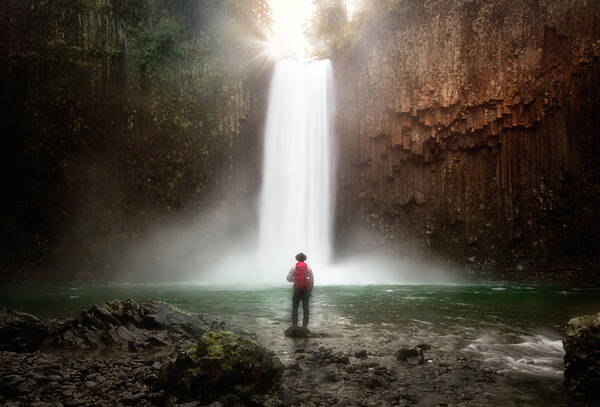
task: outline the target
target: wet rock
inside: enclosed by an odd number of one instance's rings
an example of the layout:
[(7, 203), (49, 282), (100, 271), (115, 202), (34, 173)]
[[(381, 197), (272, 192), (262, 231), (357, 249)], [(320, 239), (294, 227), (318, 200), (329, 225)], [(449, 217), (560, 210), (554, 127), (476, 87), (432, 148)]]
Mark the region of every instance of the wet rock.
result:
[(335, 382), (339, 380), (339, 374), (336, 368), (332, 366), (328, 366), (323, 369), (323, 381), (328, 382)]
[(565, 379), (565, 384), (569, 391), (581, 398), (600, 399), (600, 313), (578, 317), (570, 320), (568, 325), (566, 337), (563, 343), (565, 351), (564, 361), (565, 365), (564, 375)]
[(183, 401), (196, 400), (207, 403), (227, 394), (235, 387), (237, 397), (247, 399), (254, 395), (265, 393), (278, 383), (283, 373), (283, 366), (276, 356), (251, 340), (226, 331), (210, 331), (203, 335), (197, 345), (177, 357), (176, 361), (165, 366), (161, 371), (155, 386), (174, 395)]
[(321, 346), (314, 354), (312, 357), (317, 363), (323, 366), (335, 363), (336, 364), (349, 364), (349, 356), (341, 352), (334, 352), (330, 349), (325, 348)]
[(414, 348), (402, 348), (396, 352), (396, 356), (398, 361), (406, 362), (412, 365), (418, 365), (424, 363), (424, 355), (423, 351), (419, 346)]
[(163, 329), (173, 333), (178, 333), (184, 335), (199, 336), (208, 330), (217, 328), (224, 329), (224, 323), (216, 320), (208, 320), (202, 317), (192, 315), (164, 302), (157, 301), (153, 301), (146, 304), (148, 313), (145, 314), (143, 318), (144, 327), (148, 329)]
[(0, 351), (30, 352), (38, 349), (43, 340), (47, 334), (47, 330), (41, 320), (33, 315), (12, 310), (0, 307)]
[(303, 327), (294, 326), (290, 326), (285, 330), (284, 335), (289, 338), (308, 338), (312, 332), (308, 329)]
[(364, 384), (368, 387), (373, 388), (375, 388), (382, 387), (387, 385), (387, 381), (383, 378), (379, 376), (372, 373), (371, 374), (365, 375), (363, 379)]
[(87, 350), (92, 349), (115, 348), (126, 351), (135, 352), (142, 349), (168, 345), (183, 338), (191, 338), (199, 336), (204, 332), (214, 326), (219, 326), (220, 322), (207, 320), (199, 316), (192, 315), (160, 301), (152, 301), (144, 303), (137, 303), (131, 300), (115, 300), (98, 305), (94, 305), (81, 313), (79, 317), (72, 320), (59, 319), (48, 322), (48, 336), (43, 346)]
[(426, 351), (431, 349), (431, 346), (427, 344), (423, 344), (425, 343), (421, 344), (420, 344), (415, 347), (422, 350), (422, 351)]

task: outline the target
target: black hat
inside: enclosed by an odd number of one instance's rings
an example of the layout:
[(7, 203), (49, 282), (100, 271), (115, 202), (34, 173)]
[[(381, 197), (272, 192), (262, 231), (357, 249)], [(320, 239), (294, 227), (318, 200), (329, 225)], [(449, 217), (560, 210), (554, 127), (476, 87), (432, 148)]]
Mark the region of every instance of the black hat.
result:
[(304, 253), (300, 252), (295, 257), (296, 260), (300, 262), (304, 262), (307, 258), (307, 257)]

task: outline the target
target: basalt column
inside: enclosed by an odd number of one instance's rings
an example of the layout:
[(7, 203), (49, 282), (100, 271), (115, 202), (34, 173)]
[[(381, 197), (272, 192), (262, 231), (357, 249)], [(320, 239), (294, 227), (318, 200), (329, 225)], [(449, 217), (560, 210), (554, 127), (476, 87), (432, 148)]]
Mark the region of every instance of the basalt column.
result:
[(337, 124), (341, 147), (337, 230), (342, 241), (357, 223), (380, 232), (383, 240), (391, 244), (405, 238), (470, 263), (491, 268), (555, 266), (598, 263), (600, 219), (596, 208), (600, 198), (600, 88), (599, 65), (600, 43), (600, 3), (588, 1), (539, 1), (477, 0), (473, 1), (447, 1), (397, 2), (387, 8), (374, 8), (336, 52), (334, 60), (339, 104)]

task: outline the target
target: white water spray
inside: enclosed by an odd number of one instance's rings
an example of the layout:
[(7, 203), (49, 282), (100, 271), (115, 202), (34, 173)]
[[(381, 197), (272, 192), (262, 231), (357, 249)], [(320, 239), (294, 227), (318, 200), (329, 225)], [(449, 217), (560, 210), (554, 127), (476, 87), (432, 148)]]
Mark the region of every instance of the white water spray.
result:
[(314, 268), (328, 264), (331, 257), (334, 195), (333, 174), (334, 163), (332, 134), (334, 109), (332, 68), (329, 60), (307, 63), (284, 60), (277, 63), (271, 85), (265, 133), (265, 138), (262, 193), (260, 198), (259, 249), (260, 263), (267, 279), (277, 281), (282, 280), (282, 267), (293, 263), (295, 254), (301, 251), (307, 254), (309, 264)]

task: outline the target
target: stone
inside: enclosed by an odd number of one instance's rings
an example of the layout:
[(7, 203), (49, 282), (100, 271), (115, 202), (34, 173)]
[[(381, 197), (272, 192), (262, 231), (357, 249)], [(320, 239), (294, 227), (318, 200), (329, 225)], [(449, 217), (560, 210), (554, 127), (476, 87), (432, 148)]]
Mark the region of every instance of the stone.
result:
[(301, 327), (292, 325), (285, 330), (284, 335), (289, 338), (307, 338), (310, 336), (311, 332), (308, 328)]
[(15, 374), (11, 374), (11, 375), (4, 376), (3, 379), (6, 382), (12, 384), (17, 384), (22, 382), (25, 381), (25, 378)]
[(175, 361), (166, 365), (161, 370), (154, 388), (164, 390), (182, 401), (196, 400), (207, 403), (227, 394), (235, 387), (236, 398), (247, 399), (254, 395), (265, 393), (278, 384), (283, 373), (283, 366), (275, 355), (253, 341), (247, 338), (239, 336), (231, 332), (218, 330), (205, 333), (200, 339), (198, 343), (187, 351), (179, 355)]
[(137, 405), (142, 398), (144, 398), (145, 394), (143, 393), (135, 393), (137, 394), (132, 394), (125, 397), (121, 400), (124, 404), (129, 405)]
[(143, 349), (169, 345), (184, 338), (196, 338), (211, 327), (223, 325), (220, 321), (207, 320), (200, 316), (192, 315), (164, 302), (154, 301), (140, 303), (130, 300), (115, 300), (90, 307), (85, 310), (75, 319), (58, 319), (48, 322), (48, 336), (44, 342), (44, 347), (88, 350), (93, 349), (116, 348), (125, 351), (134, 352)]
[(47, 329), (40, 319), (30, 314), (19, 312), (5, 308), (0, 307), (0, 351), (30, 352), (38, 349), (47, 334)]
[(324, 377), (323, 375), (323, 380), (326, 382), (335, 382), (339, 380), (339, 374), (337, 370), (334, 366), (328, 366), (323, 369)]
[(313, 353), (312, 357), (316, 362), (323, 366), (331, 364), (337, 364), (344, 365), (349, 363), (349, 356), (340, 351), (341, 352), (334, 352), (330, 349), (321, 346)]
[(412, 365), (418, 365), (424, 363), (424, 356), (423, 351), (419, 346), (414, 348), (402, 348), (396, 352), (396, 356), (398, 361), (406, 362)]
[(89, 380), (84, 382), (84, 386), (89, 389), (95, 389), (97, 387), (97, 383), (93, 381), (89, 381)]
[(278, 398), (276, 398), (272, 396), (268, 397), (267, 396), (263, 402), (263, 406), (266, 407), (283, 407), (284, 405), (284, 403)]
[(18, 391), (25, 394), (30, 392), (35, 386), (36, 388), (36, 382), (30, 381), (26, 381), (19, 384), (19, 386), (17, 388)]
[(367, 374), (363, 379), (364, 384), (368, 387), (373, 388), (375, 388), (382, 387), (387, 385), (387, 381), (383, 378), (377, 375), (373, 374)]
[(366, 349), (364, 349), (357, 351), (354, 355), (355, 357), (360, 359), (364, 359), (368, 357), (368, 353)]
[(563, 342), (565, 353), (564, 360), (565, 368), (564, 372), (565, 384), (568, 390), (579, 398), (600, 400), (600, 313), (593, 315), (588, 315), (574, 318), (569, 321), (567, 329), (566, 337)]

